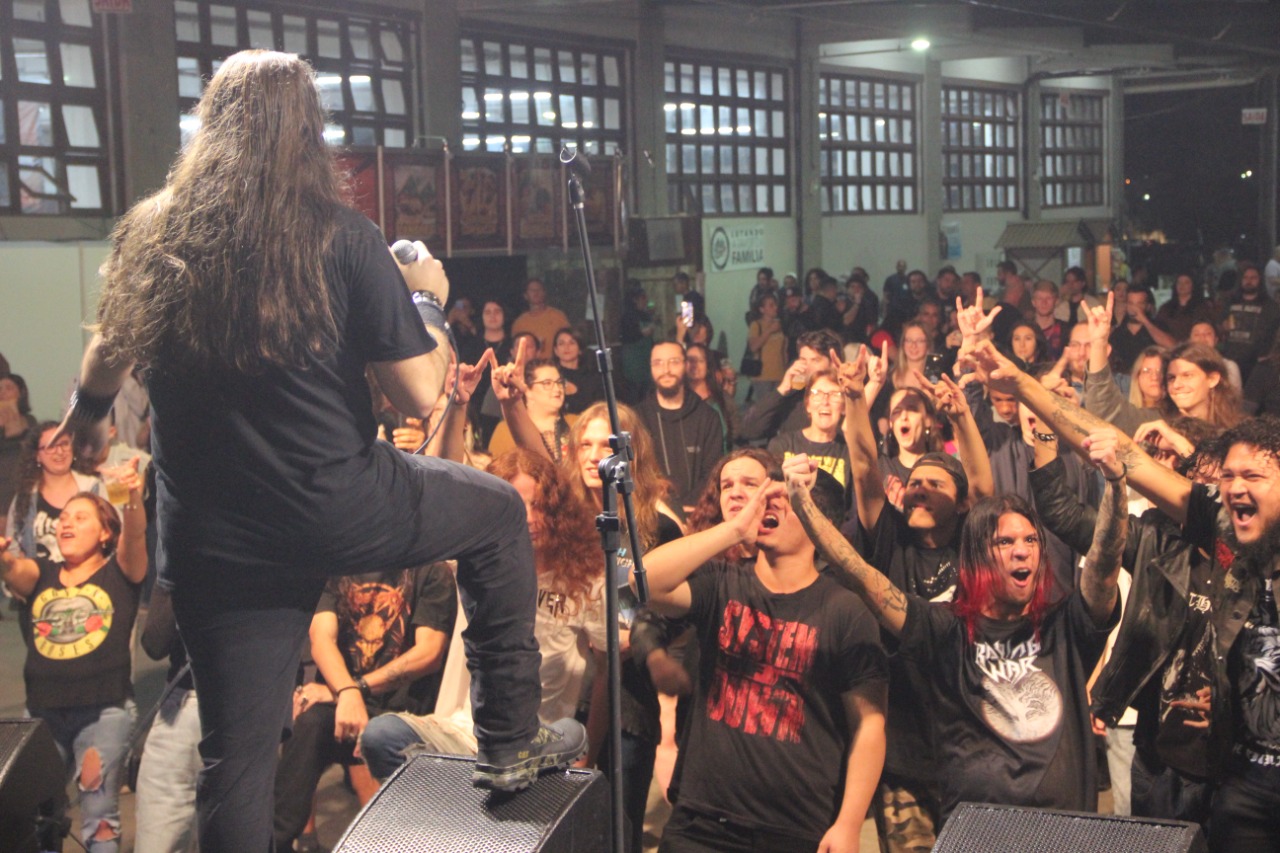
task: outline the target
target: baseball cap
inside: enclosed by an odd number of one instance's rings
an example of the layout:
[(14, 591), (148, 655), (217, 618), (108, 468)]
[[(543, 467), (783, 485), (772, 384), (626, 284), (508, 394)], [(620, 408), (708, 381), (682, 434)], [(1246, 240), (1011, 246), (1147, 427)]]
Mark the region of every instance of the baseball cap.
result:
[(966, 499), (969, 485), (967, 475), (959, 460), (948, 454), (936, 451), (927, 453), (921, 456), (912, 467), (912, 474), (917, 469), (923, 466), (937, 467), (946, 471), (953, 479), (956, 489), (957, 503)]

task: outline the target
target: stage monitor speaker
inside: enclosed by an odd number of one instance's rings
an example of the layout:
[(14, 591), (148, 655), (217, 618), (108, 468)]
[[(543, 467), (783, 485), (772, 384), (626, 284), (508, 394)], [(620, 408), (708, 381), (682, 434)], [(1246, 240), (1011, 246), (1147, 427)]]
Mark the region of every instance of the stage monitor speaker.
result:
[(421, 753), (411, 756), (369, 801), (346, 832), (333, 853), (450, 853), (469, 850), (478, 853), (606, 853), (610, 848), (610, 790), (605, 778), (596, 771), (570, 770), (545, 774), (523, 792), (508, 794), (475, 788), (471, 781), (474, 758)]
[(1079, 853), (1107, 852), (1126, 853), (1206, 853), (1207, 846), (1198, 824), (1171, 820), (1121, 817), (1091, 813), (1058, 811), (986, 804), (961, 803), (948, 820), (938, 838), (933, 853)]
[(64, 821), (66, 810), (65, 765), (50, 731), (43, 721), (31, 719), (0, 719), (0, 848), (18, 853), (32, 853), (47, 849), (61, 849), (61, 839), (65, 833)]

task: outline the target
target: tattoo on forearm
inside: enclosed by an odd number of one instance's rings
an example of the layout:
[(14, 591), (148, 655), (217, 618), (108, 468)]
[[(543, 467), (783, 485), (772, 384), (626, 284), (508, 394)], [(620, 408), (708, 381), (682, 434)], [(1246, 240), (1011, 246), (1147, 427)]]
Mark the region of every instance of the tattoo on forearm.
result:
[(792, 495), (792, 504), (803, 525), (817, 548), (830, 562), (849, 574), (862, 592), (862, 597), (873, 610), (885, 615), (905, 615), (907, 608), (907, 599), (904, 593), (876, 569), (865, 561), (838, 530), (818, 511), (808, 492), (799, 492)]
[(1116, 587), (1116, 579), (1127, 537), (1128, 519), (1125, 488), (1126, 479), (1113, 482), (1108, 481), (1099, 509), (1093, 542), (1086, 558), (1081, 578), (1082, 592), (1088, 604), (1105, 605)]

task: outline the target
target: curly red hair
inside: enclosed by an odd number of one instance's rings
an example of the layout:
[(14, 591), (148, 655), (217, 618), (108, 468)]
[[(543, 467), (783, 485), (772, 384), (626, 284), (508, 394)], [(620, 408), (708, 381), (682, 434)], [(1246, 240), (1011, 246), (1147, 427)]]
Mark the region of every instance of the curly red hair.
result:
[(537, 551), (547, 557), (545, 564), (549, 569), (549, 582), (555, 589), (569, 597), (574, 612), (578, 612), (590, 596), (592, 585), (603, 574), (603, 559), (594, 530), (594, 519), (588, 507), (572, 493), (567, 481), (557, 466), (544, 456), (522, 448), (517, 448), (495, 458), (485, 470), (511, 483), (521, 473), (528, 475), (536, 484), (534, 506), (542, 515), (545, 532), (544, 543)]

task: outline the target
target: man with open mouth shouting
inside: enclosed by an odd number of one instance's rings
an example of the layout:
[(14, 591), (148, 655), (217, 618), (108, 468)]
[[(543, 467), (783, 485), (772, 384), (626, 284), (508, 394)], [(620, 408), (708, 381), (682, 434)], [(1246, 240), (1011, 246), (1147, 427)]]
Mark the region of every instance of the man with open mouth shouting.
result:
[[(1213, 560), (1208, 580), (1213, 593), (1187, 602), (1188, 606), (1209, 608), (1213, 642), (1207, 660), (1210, 671), (1196, 701), (1179, 703), (1198, 714), (1212, 741), (1230, 745), (1229, 753), (1210, 770), (1210, 781), (1221, 781), (1212, 806), (1210, 844), (1213, 851), (1271, 851), (1280, 832), (1280, 623), (1276, 609), (1276, 553), (1280, 548), (1280, 419), (1264, 416), (1241, 422), (1218, 439), (1223, 460), (1216, 489), (1195, 483), (1155, 462), (1121, 434), (1117, 455), (1134, 487), (1182, 526), (1182, 539)], [(1083, 437), (1102, 423), (1094, 416), (1070, 402), (1050, 394), (991, 347), (982, 347), (973, 354), (978, 370), (990, 386), (1014, 394), (1073, 446), (1081, 447)], [(1163, 622), (1173, 611), (1154, 601), (1152, 607), (1129, 606), (1122, 635), (1133, 620), (1153, 641), (1151, 656), (1175, 657), (1177, 636)]]
[(1118, 616), (1117, 576), (1127, 528), (1124, 469), (1117, 459), (1115, 430), (1103, 429), (1087, 437), (1090, 458), (1107, 480), (1099, 521), (1078, 588), (1058, 605), (1049, 603), (1050, 572), (1042, 545), (1045, 534), (1033, 510), (1019, 496), (1005, 495), (980, 500), (965, 518), (960, 544), (957, 589), (953, 602), (934, 602), (904, 591), (860, 556), (817, 511), (810, 495), (814, 466), (803, 456), (790, 460), (783, 466), (793, 507), (823, 555), (844, 572), (884, 629), (898, 640), (898, 655), (924, 689), (919, 698), (930, 705), (929, 726), (938, 766), (942, 819), (964, 800), (1085, 811), (1096, 810), (1096, 762), (1089, 727), (1085, 683)]

